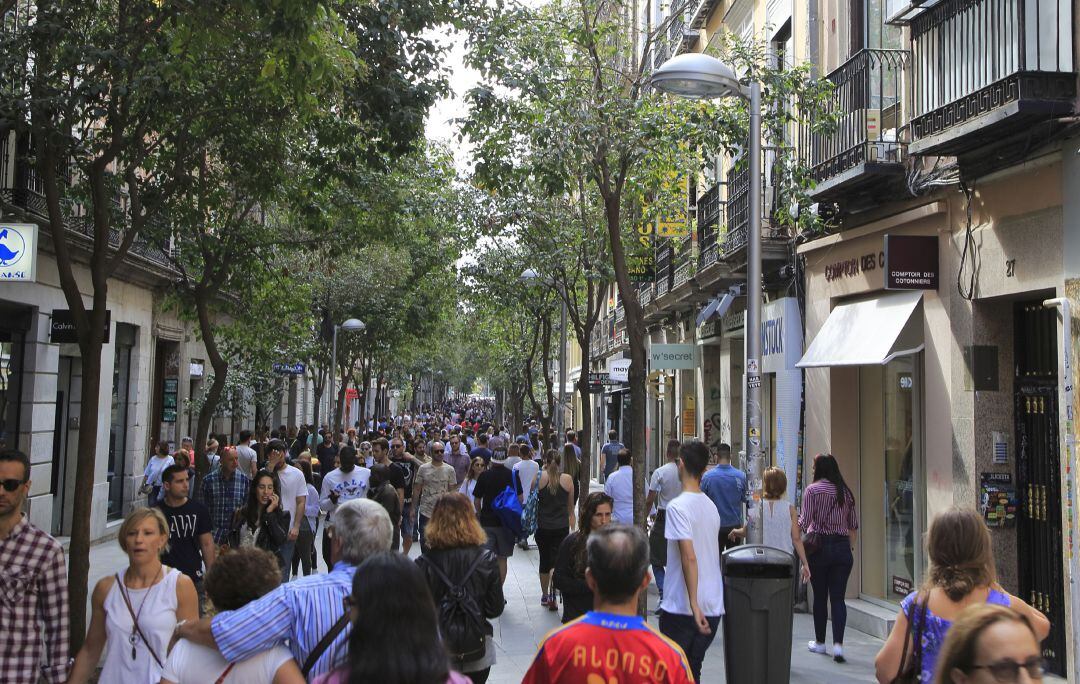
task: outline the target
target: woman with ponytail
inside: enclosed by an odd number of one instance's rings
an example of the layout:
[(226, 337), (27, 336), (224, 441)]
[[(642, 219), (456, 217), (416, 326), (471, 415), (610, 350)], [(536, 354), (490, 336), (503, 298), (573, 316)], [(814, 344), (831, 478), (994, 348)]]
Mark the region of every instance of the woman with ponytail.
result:
[(537, 511), (537, 529), (535, 536), (539, 552), (539, 576), (542, 589), (542, 605), (555, 612), (558, 608), (554, 588), (551, 582), (551, 577), (560, 545), (574, 525), (574, 480), (570, 475), (561, 472), (559, 451), (550, 448), (545, 454), (543, 470), (539, 476), (534, 479), (534, 486), (539, 489)]
[(993, 604), (1010, 608), (1028, 621), (1040, 643), (1049, 634), (1050, 624), (1046, 616), (1017, 597), (1009, 594), (997, 583), (990, 534), (981, 516), (973, 510), (954, 510), (939, 514), (932, 522), (926, 540), (929, 568), (924, 586), (903, 600), (892, 631), (875, 660), (877, 680), (882, 684), (898, 681), (917, 681), (928, 684), (934, 681), (938, 656), (948, 631), (961, 612), (970, 605)]

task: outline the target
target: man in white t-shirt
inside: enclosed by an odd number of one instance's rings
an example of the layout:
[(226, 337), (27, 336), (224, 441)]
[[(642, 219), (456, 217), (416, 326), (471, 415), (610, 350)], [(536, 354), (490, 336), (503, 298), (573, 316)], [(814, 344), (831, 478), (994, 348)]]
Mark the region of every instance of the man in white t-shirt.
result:
[[(180, 638), (169, 653), (162, 672), (161, 684), (206, 684), (219, 681), (225, 684), (251, 682), (302, 681), (301, 670), (288, 647), (279, 644), (232, 665), (215, 649)], [(206, 573), (205, 584), (207, 593), (217, 610), (235, 610), (268, 593), (279, 585), (281, 576), (276, 559), (266, 552), (253, 548), (239, 548), (219, 557)]]
[(287, 540), (281, 547), (280, 552), (285, 570), (283, 580), (287, 582), (291, 574), (292, 558), (306, 504), (307, 492), (307, 483), (301, 470), (284, 462), (287, 446), (279, 439), (270, 441), (267, 446), (267, 468), (278, 475), (280, 486), (281, 507), (290, 514), (290, 527)]
[(653, 525), (650, 532), (650, 560), (660, 597), (662, 601), (665, 573), (665, 567), (667, 563), (667, 541), (665, 536), (666, 522), (666, 508), (682, 491), (678, 462), (680, 442), (675, 439), (670, 439), (667, 444), (666, 456), (668, 461), (653, 472), (648, 486), (645, 507), (646, 512), (651, 511), (655, 503), (657, 510)]
[(723, 589), (719, 549), (720, 515), (710, 498), (701, 491), (700, 482), (710, 456), (707, 446), (699, 440), (687, 440), (679, 447), (680, 471), (683, 493), (667, 504), (665, 536), (668, 542), (664, 595), (660, 605), (659, 627), (662, 633), (680, 645), (689, 660), (695, 681), (700, 681), (703, 659), (716, 634), (724, 610)]
[(322, 482), (320, 500), (320, 508), (327, 513), (327, 526), (332, 525), (334, 512), (340, 504), (350, 500), (366, 497), (370, 478), (370, 470), (366, 467), (357, 465), (358, 456), (355, 448), (345, 445), (338, 453), (339, 467), (327, 473)]
[(252, 439), (252, 432), (249, 430), (242, 430), (239, 434), (239, 440), (236, 447), (236, 451), (238, 458), (238, 467), (240, 471), (250, 478), (254, 478), (257, 471), (257, 454), (251, 445)]

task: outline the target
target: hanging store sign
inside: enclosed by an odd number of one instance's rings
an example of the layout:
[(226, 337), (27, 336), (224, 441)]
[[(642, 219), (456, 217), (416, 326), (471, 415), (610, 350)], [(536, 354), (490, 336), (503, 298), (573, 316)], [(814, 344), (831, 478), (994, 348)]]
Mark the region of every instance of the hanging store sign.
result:
[(303, 375), (305, 371), (305, 364), (301, 362), (296, 362), (294, 363), (273, 363), (272, 368), (273, 372), (286, 375)]
[(35, 282), (36, 276), (38, 226), (34, 224), (1, 223), (0, 228), (0, 281)]
[(694, 369), (697, 365), (697, 347), (693, 344), (653, 344), (650, 351), (650, 366), (653, 370), (664, 369)]
[(766, 303), (762, 311), (761, 334), (761, 348), (762, 352), (761, 367), (763, 373), (775, 373), (781, 370), (794, 370), (803, 352), (802, 324), (797, 297), (786, 297)]
[(588, 375), (588, 379), (589, 391), (592, 393), (602, 393), (604, 389), (604, 385), (610, 383), (610, 377), (608, 373), (604, 372), (590, 372)]
[[(78, 337), (73, 315), (70, 310), (65, 309), (61, 310), (53, 310), (50, 322), (50, 343), (78, 343)], [(111, 310), (106, 310), (103, 334), (103, 343), (110, 343), (111, 318)]]
[(886, 234), (884, 238), (884, 252), (885, 288), (889, 290), (936, 290), (938, 286), (939, 263), (938, 238), (933, 235), (890, 235)]
[(203, 377), (205, 372), (204, 363), (202, 360), (194, 359), (189, 360), (189, 376), (193, 378), (199, 378)]
[(632, 359), (625, 359), (608, 358), (607, 365), (609, 377), (612, 383), (624, 383), (629, 382), (628, 374)]

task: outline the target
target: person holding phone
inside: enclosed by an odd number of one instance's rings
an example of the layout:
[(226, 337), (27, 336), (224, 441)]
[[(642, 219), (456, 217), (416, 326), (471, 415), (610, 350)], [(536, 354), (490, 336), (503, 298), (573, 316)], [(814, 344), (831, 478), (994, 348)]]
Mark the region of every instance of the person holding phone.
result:
[(280, 551), (287, 540), (290, 527), (291, 517), (281, 504), (280, 486), (278, 478), (269, 470), (261, 470), (256, 475), (251, 487), (247, 502), (244, 507), (238, 510), (235, 525), (238, 537), (238, 546), (259, 548), (274, 553), (285, 577), (287, 559)]

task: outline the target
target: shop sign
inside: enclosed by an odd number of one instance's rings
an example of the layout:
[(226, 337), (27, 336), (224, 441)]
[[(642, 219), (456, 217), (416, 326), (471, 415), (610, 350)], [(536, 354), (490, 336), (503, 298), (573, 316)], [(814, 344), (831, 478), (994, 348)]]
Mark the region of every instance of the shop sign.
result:
[(162, 412), (161, 421), (167, 423), (175, 423), (177, 420), (178, 390), (179, 382), (177, 378), (166, 378), (163, 384), (162, 407)]
[(345, 395), (345, 399), (348, 401), (358, 400), (359, 396), (358, 390), (352, 387), (346, 389)]
[(38, 225), (32, 224), (0, 223), (0, 280), (27, 282), (34, 282), (36, 278), (36, 270)]
[(683, 399), (682, 418), (682, 435), (685, 437), (693, 437), (696, 433), (696, 397), (693, 395), (684, 395)]
[(590, 372), (588, 375), (588, 381), (589, 391), (593, 393), (602, 393), (605, 384), (610, 384), (610, 375), (606, 372)]
[(653, 344), (650, 351), (650, 367), (655, 370), (660, 369), (694, 369), (697, 365), (697, 347), (693, 344)]
[(889, 290), (936, 290), (938, 286), (939, 258), (938, 251), (938, 240), (936, 236), (910, 235), (890, 235), (886, 234), (884, 238), (884, 250), (885, 288)]
[(625, 383), (629, 381), (628, 374), (632, 359), (623, 359), (609, 358), (607, 362), (608, 373), (611, 383)]
[(769, 373), (794, 369), (803, 352), (802, 323), (797, 299), (793, 297), (785, 297), (767, 303), (763, 306), (761, 328), (762, 372)]
[(195, 378), (204, 376), (204, 363), (202, 360), (192, 359), (189, 363), (189, 376)]
[(914, 586), (912, 580), (909, 578), (895, 575), (891, 577), (892, 590), (895, 595), (906, 596), (914, 590)]
[(294, 363), (273, 363), (272, 368), (273, 372), (286, 375), (303, 375), (305, 371), (305, 364), (301, 362), (296, 362)]
[(745, 324), (745, 311), (738, 311), (740, 312), (728, 313), (721, 320), (721, 326), (722, 332), (727, 333), (739, 331), (743, 329)]
[[(52, 310), (49, 343), (78, 343), (78, 337), (72, 312), (68, 309)], [(110, 343), (111, 318), (111, 310), (106, 310), (103, 334), (103, 343)]]
[(839, 260), (825, 266), (825, 280), (831, 282), (842, 279), (851, 278), (884, 268), (885, 264), (885, 251), (875, 253), (871, 252), (855, 257)]

